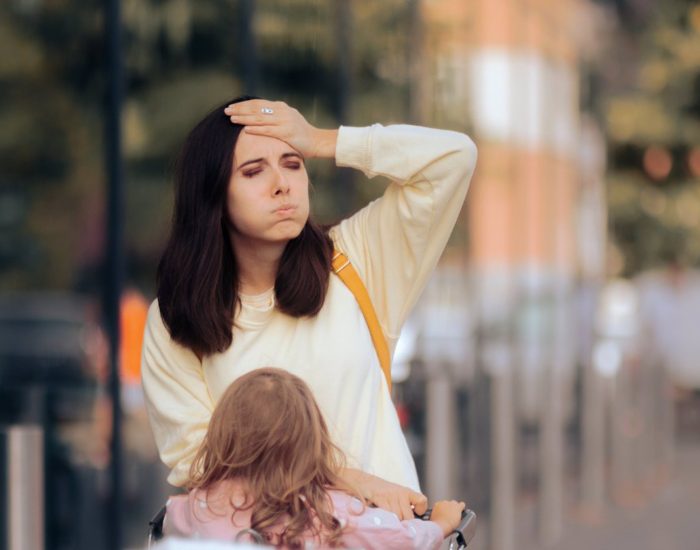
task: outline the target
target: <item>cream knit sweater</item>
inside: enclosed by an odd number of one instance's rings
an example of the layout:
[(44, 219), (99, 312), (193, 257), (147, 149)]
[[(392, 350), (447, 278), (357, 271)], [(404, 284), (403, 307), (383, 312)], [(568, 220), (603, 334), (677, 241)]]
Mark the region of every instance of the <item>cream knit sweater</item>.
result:
[[(237, 314), (232, 346), (225, 352), (205, 358), (202, 364), (191, 351), (172, 341), (162, 321), (157, 301), (150, 306), (142, 357), (142, 377), (151, 425), (162, 461), (172, 469), (167, 481), (178, 486), (186, 482), (189, 466), (206, 431), (213, 408), (228, 385), (238, 376), (264, 366), (284, 368), (304, 379), (312, 389), (336, 443), (347, 453), (349, 465), (419, 491), (415, 466), (404, 437), (367, 326), (354, 296), (336, 276), (331, 275), (327, 297), (319, 314), (313, 318), (292, 318), (276, 310), (273, 290), (258, 296), (242, 296), (242, 308)], [(367, 288), (392, 352), (403, 324), (424, 287), (445, 246), (461, 208), (476, 163), (476, 148), (467, 136), (454, 132), (402, 125), (388, 126), (375, 125), (367, 128), (340, 127), (336, 151), (336, 164), (360, 169), (369, 177), (380, 175), (392, 180), (383, 196), (330, 230), (336, 246), (348, 256)]]

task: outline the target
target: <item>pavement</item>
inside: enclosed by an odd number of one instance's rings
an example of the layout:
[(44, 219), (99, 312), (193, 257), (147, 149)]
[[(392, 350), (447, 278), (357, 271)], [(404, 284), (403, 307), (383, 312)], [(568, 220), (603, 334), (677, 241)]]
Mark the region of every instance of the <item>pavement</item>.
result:
[(573, 507), (566, 516), (563, 535), (555, 545), (546, 546), (533, 542), (516, 546), (517, 550), (607, 550), (700, 550), (700, 442), (678, 444), (676, 448), (676, 460), (674, 470), (669, 480), (658, 489), (654, 496), (642, 502), (629, 499), (624, 505), (609, 503), (601, 517), (594, 521), (581, 515)]

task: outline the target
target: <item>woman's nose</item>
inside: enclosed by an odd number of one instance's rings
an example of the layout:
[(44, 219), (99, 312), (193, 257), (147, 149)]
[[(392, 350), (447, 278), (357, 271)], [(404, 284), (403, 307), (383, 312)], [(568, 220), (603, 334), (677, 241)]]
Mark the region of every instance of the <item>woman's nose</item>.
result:
[(285, 175), (279, 171), (275, 171), (274, 190), (274, 195), (278, 195), (278, 194), (282, 193), (286, 194), (289, 190), (289, 183)]

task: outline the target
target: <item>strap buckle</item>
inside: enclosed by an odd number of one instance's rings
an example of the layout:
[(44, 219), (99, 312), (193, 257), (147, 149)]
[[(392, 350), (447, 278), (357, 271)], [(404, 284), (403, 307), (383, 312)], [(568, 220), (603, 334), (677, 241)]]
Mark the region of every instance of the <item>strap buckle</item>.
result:
[[(332, 266), (335, 273), (339, 273), (341, 271), (349, 265), (350, 265), (350, 260), (346, 257), (340, 252), (336, 252), (332, 258)], [(337, 259), (341, 257), (345, 257), (345, 261), (344, 262), (341, 266), (337, 267), (335, 265), (334, 266), (336, 258)]]

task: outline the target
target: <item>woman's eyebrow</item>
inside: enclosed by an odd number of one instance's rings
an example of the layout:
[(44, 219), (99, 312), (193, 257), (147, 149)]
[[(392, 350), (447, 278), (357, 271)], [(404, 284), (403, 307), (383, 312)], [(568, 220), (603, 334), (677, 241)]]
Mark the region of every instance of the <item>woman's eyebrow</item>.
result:
[[(263, 163), (268, 161), (262, 157), (260, 158), (252, 159), (244, 162), (238, 166), (235, 170), (239, 170), (244, 167), (250, 164), (254, 164), (263, 162)], [(297, 152), (288, 152), (281, 155), (280, 159), (283, 160), (289, 158), (297, 158), (302, 161), (305, 160), (303, 156)]]
[(288, 152), (281, 155), (281, 159), (283, 160), (285, 159), (294, 157), (299, 159), (303, 161), (305, 160), (303, 156), (300, 153), (296, 152)]
[(263, 162), (265, 162), (265, 158), (255, 158), (257, 159), (252, 159), (245, 162), (244, 162), (237, 167), (236, 170), (238, 170), (242, 168), (247, 165), (252, 164)]

